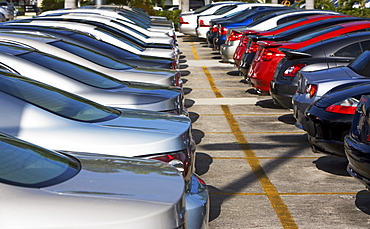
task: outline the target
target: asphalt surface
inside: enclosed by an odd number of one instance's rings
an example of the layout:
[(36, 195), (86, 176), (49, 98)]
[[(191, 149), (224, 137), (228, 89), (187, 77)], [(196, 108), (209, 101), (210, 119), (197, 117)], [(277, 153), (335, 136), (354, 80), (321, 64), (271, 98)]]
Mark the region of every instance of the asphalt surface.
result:
[(197, 172), (210, 188), (210, 229), (270, 228), (370, 228), (370, 196), (365, 187), (346, 172), (347, 159), (323, 154), (312, 153), (305, 132), (295, 127), (292, 112), (275, 106), (269, 95), (257, 95), (250, 85), (238, 82), (242, 79), (232, 64), (223, 63), (218, 52), (212, 51), (204, 40), (179, 34), (178, 39), (181, 52), (181, 70), (186, 96), (186, 105), (193, 123), (193, 133), (197, 143), (197, 155), (196, 166)]

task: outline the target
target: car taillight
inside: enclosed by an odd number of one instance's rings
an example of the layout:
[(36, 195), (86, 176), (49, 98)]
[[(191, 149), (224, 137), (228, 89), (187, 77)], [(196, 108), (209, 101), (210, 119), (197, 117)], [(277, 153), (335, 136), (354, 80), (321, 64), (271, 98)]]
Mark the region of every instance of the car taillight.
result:
[(256, 53), (258, 49), (259, 45), (255, 42), (252, 42), (249, 46), (247, 50), (246, 48), (246, 53)]
[(232, 31), (228, 37), (227, 40), (231, 41), (240, 40), (242, 35), (240, 32)]
[(189, 22), (184, 21), (184, 20), (181, 16), (179, 19), (179, 23), (182, 24), (189, 24)]
[(218, 33), (221, 35), (226, 35), (227, 33), (227, 28), (226, 28), (222, 26), (219, 30)]
[(370, 135), (369, 133), (366, 139), (367, 142), (370, 142)]
[(306, 87), (305, 92), (310, 95), (308, 96), (311, 98), (316, 95), (318, 88), (318, 86), (314, 84), (308, 84)]
[(288, 68), (284, 71), (283, 76), (294, 77), (298, 71), (302, 69), (305, 65), (306, 67), (306, 64), (295, 64), (297, 65), (293, 65)]
[(248, 37), (244, 36), (242, 36), (240, 40), (239, 46), (246, 47), (249, 42), (249, 41)]
[(333, 104), (329, 106), (325, 109), (325, 111), (333, 113), (346, 114), (354, 114), (356, 110), (356, 108), (359, 102), (360, 101), (354, 98), (348, 98), (346, 99), (341, 101)]
[(213, 26), (212, 29), (213, 34), (214, 33), (218, 33), (218, 27), (217, 26)]
[(260, 56), (260, 60), (266, 61), (270, 61), (271, 60), (275, 57), (278, 56), (282, 56), (286, 54), (282, 54), (268, 49), (264, 49), (263, 53)]
[(187, 150), (182, 150), (184, 151), (181, 151), (169, 154), (162, 155), (158, 155), (151, 157), (147, 158), (161, 161), (169, 164), (174, 167), (184, 175), (182, 176), (186, 176), (189, 170), (190, 157), (188, 155)]
[(207, 24), (203, 21), (205, 20), (200, 20), (199, 22), (199, 26), (202, 27), (209, 27), (211, 26)]

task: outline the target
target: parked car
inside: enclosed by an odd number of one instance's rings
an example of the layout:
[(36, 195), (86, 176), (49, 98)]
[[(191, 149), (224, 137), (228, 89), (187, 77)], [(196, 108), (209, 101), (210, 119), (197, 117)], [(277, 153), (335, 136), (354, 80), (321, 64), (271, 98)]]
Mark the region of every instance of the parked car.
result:
[(3, 14), (5, 16), (5, 20), (7, 21), (12, 20), (14, 20), (15, 16), (15, 11), (13, 6), (10, 2), (6, 1), (0, 1), (0, 8), (1, 8), (0, 10)]
[(187, 12), (180, 14), (178, 27), (180, 32), (184, 34), (189, 35), (196, 36), (196, 32), (195, 29), (197, 25), (197, 16), (200, 15), (208, 15), (213, 13), (217, 10), (223, 8), (228, 8), (229, 5), (241, 4), (241, 2), (236, 2), (229, 1), (225, 2), (217, 2), (208, 4), (195, 10), (191, 12)]
[(226, 61), (234, 63), (234, 55), (240, 40), (243, 30), (247, 29), (253, 31), (263, 31), (275, 28), (279, 25), (284, 24), (290, 21), (295, 20), (299, 18), (302, 18), (313, 15), (338, 15), (338, 13), (334, 12), (319, 10), (302, 10), (304, 11), (296, 10), (291, 11), (285, 11), (275, 12), (267, 15), (248, 25), (234, 28), (229, 28), (226, 35), (226, 39), (225, 43), (221, 45), (220, 50), (221, 55), (223, 60), (228, 60)]
[(182, 82), (180, 78), (180, 72), (175, 70), (169, 70), (150, 68), (139, 68), (128, 65), (109, 56), (97, 52), (86, 47), (75, 44), (50, 35), (39, 32), (12, 30), (0, 30), (0, 41), (12, 42), (47, 53), (52, 54), (61, 58), (77, 63), (86, 67), (106, 74), (114, 78), (125, 81), (139, 82), (155, 84), (166, 86), (182, 86)]
[(17, 20), (13, 23), (21, 23), (51, 26), (68, 28), (75, 29), (86, 32), (88, 32), (94, 36), (98, 37), (105, 42), (109, 42), (125, 49), (134, 53), (148, 56), (155, 57), (171, 58), (176, 60), (179, 58), (177, 49), (175, 49), (173, 44), (167, 45), (156, 44), (152, 45), (148, 45), (131, 36), (125, 32), (117, 28), (105, 23), (92, 21), (81, 19), (66, 19), (62, 17), (35, 17), (31, 19), (25, 19)]
[(370, 95), (370, 81), (366, 83), (361, 83), (353, 82), (335, 87), (327, 92), (323, 96), (308, 107), (305, 112), (307, 133), (308, 139), (314, 152), (333, 154), (337, 156), (345, 156), (344, 148), (343, 144), (344, 138), (350, 130), (355, 111), (362, 95)]
[(179, 87), (169, 87), (144, 83), (118, 80), (108, 75), (58, 57), (50, 54), (44, 53), (23, 45), (10, 42), (0, 42), (0, 56), (2, 56), (0, 64), (3, 69), (34, 79), (76, 94), (108, 106), (150, 110), (156, 111), (169, 112), (177, 114), (187, 114), (184, 105), (183, 90)]
[(99, 53), (104, 54), (111, 57), (128, 64), (139, 67), (151, 67), (156, 68), (175, 69), (179, 69), (179, 62), (173, 59), (168, 58), (150, 57), (136, 54), (128, 51), (106, 42), (101, 41), (98, 37), (92, 37), (89, 33), (60, 27), (46, 26), (31, 25), (23, 24), (8, 23), (0, 24), (0, 30), (4, 30), (9, 31), (9, 30), (24, 31), (41, 32), (44, 34), (48, 34), (79, 45), (86, 47)]
[(63, 9), (46, 11), (39, 14), (40, 16), (51, 15), (59, 15), (69, 13), (80, 13), (92, 15), (101, 15), (106, 16), (128, 22), (133, 25), (139, 26), (149, 31), (166, 33), (170, 35), (171, 37), (175, 38), (175, 29), (172, 22), (171, 24), (167, 23), (163, 24), (163, 20), (159, 21), (158, 17), (152, 18), (147, 17), (146, 12), (134, 11), (136, 12), (127, 11), (123, 11), (123, 7), (114, 6), (108, 7), (103, 7), (105, 8), (94, 6), (86, 6), (73, 9)]
[[(186, 228), (186, 212), (184, 204), (184, 182), (180, 173), (173, 167), (157, 161), (114, 156), (108, 155), (73, 152), (64, 153), (49, 150), (5, 134), (0, 134), (0, 190), (2, 194), (1, 217), (2, 228), (90, 228), (99, 224), (99, 228), (110, 228), (114, 227), (129, 228)], [(20, 215), (22, 216), (22, 220), (16, 220)]]
[(369, 180), (370, 180), (369, 161), (370, 150), (369, 141), (369, 109), (370, 95), (365, 95), (361, 97), (361, 98), (355, 113), (350, 131), (348, 135), (344, 138), (345, 153), (348, 160), (348, 164), (347, 169), (348, 173), (357, 180), (365, 185), (368, 190), (370, 189), (370, 185)]
[(349, 33), (353, 33), (366, 31), (370, 31), (370, 21), (355, 21), (337, 24), (331, 26), (316, 30), (307, 34), (289, 40), (285, 42), (275, 42), (270, 40), (260, 41), (256, 42), (259, 46), (255, 57), (248, 72), (248, 77), (251, 83), (256, 90), (269, 93), (271, 80), (278, 64), (285, 55), (277, 48), (298, 49), (317, 42), (337, 36)]
[[(240, 4), (230, 5), (227, 7), (225, 7), (215, 11), (213, 14), (207, 15), (198, 15), (196, 28), (195, 28), (197, 36), (200, 38), (207, 38), (207, 33), (209, 30), (210, 25), (210, 21), (217, 18), (228, 18), (232, 16), (241, 12), (246, 13), (251, 10), (255, 7), (262, 6), (266, 6), (267, 4), (265, 3), (244, 3)], [(268, 4), (270, 6), (282, 6), (279, 4)]]
[[(324, 20), (328, 18), (344, 17), (347, 15), (327, 14), (322, 15), (306, 16), (302, 18), (292, 20), (288, 22), (277, 23), (278, 25), (270, 29), (260, 31), (250, 30), (249, 29), (238, 32), (239, 31), (232, 30), (231, 33), (239, 33), (240, 41), (236, 49), (233, 57), (235, 64), (239, 71), (245, 75), (247, 75), (247, 71), (244, 71), (244, 69), (249, 69), (245, 65), (251, 63), (243, 60), (245, 55), (251, 55), (249, 58), (253, 59), (254, 58), (256, 43), (252, 43), (254, 44), (249, 47), (249, 35), (263, 35), (261, 36), (275, 35), (285, 31), (299, 27), (304, 25), (310, 23), (317, 21)], [(247, 52), (253, 53), (249, 54)]]
[(67, 152), (85, 152), (115, 156), (136, 157), (146, 159), (153, 159), (166, 162), (175, 167), (182, 173), (185, 181), (185, 200), (188, 217), (187, 221), (190, 228), (202, 228), (207, 226), (209, 207), (207, 186), (195, 173), (195, 144), (191, 131), (191, 121), (188, 117), (149, 111), (108, 107), (37, 81), (11, 73), (1, 71), (0, 78), (0, 106), (4, 112), (0, 112), (0, 131), (49, 149)]
[(293, 104), (294, 116), (296, 120), (296, 126), (305, 130), (307, 129), (306, 119), (304, 113), (307, 107), (314, 102), (331, 89), (337, 86), (350, 83), (355, 83), (370, 82), (370, 75), (368, 70), (370, 66), (370, 51), (365, 51), (349, 64), (346, 66), (338, 67), (310, 72), (302, 71), (299, 72), (299, 78), (297, 90), (293, 97)]
[(366, 50), (369, 50), (370, 46), (370, 32), (362, 32), (360, 33), (346, 34), (319, 42), (313, 44), (297, 50), (287, 49), (278, 49), (285, 54), (285, 56), (278, 65), (275, 71), (274, 76), (270, 84), (270, 93), (275, 104), (280, 105), (285, 108), (292, 109), (292, 98), (297, 89), (298, 81), (298, 71), (312, 71), (331, 68), (341, 66), (345, 66)]
[(252, 23), (258, 20), (264, 16), (274, 12), (281, 11), (292, 10), (292, 9), (288, 7), (284, 7), (283, 5), (279, 7), (265, 6), (258, 7), (254, 9), (248, 13), (244, 15), (241, 15), (240, 18), (234, 18), (225, 22), (221, 22), (217, 23), (217, 33), (209, 33), (210, 37), (214, 34), (213, 37), (212, 44), (213, 50), (220, 50), (221, 45), (225, 43), (226, 39), (226, 36), (229, 28), (232, 28), (242, 26), (247, 26)]

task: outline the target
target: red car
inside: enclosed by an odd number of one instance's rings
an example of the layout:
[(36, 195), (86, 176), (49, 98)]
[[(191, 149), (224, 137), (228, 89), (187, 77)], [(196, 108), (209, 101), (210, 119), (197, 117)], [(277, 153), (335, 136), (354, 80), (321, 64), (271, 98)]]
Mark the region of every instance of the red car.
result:
[[(268, 36), (275, 35), (288, 30), (294, 28), (310, 23), (317, 21), (324, 20), (329, 18), (348, 17), (347, 15), (316, 15), (302, 18), (281, 24), (271, 29), (265, 31), (245, 30), (239, 35), (239, 38), (234, 39), (240, 39), (239, 44), (234, 53), (233, 59), (234, 59), (236, 67), (240, 67), (242, 57), (245, 52), (256, 52), (257, 47), (256, 42), (251, 43), (250, 51), (248, 46), (249, 41), (248, 36), (251, 35), (255, 35)], [(236, 31), (232, 31), (236, 33), (241, 33)], [(248, 50), (245, 49), (248, 47)]]
[(280, 52), (278, 48), (294, 49), (298, 49), (322, 40), (348, 33), (360, 32), (365, 31), (370, 31), (370, 21), (357, 21), (351, 22), (343, 23), (324, 28), (302, 36), (284, 42), (264, 41), (257, 41), (258, 49), (256, 54), (249, 69), (247, 77), (249, 78), (252, 85), (254, 87), (259, 91), (265, 92), (269, 92), (270, 82), (273, 78), (275, 70), (278, 64), (286, 54)]

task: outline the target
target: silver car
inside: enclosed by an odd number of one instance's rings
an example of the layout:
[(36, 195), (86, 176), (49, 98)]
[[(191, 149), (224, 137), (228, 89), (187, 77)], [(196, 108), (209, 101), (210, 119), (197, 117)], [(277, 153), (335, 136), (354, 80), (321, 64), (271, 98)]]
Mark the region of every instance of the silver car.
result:
[(97, 154), (77, 153), (64, 154), (59, 152), (49, 150), (5, 134), (0, 133), (0, 170), (1, 214), (0, 219), (2, 228), (59, 228), (72, 229), (93, 228), (97, 227), (102, 228), (173, 228), (187, 228), (186, 221), (186, 212), (184, 204), (184, 182), (180, 173), (174, 168), (158, 161), (139, 159)]
[(22, 44), (26, 47), (30, 47), (43, 52), (55, 55), (61, 58), (66, 59), (84, 66), (97, 71), (102, 72), (110, 76), (120, 80), (157, 84), (165, 86), (182, 86), (181, 75), (179, 71), (175, 70), (169, 70), (153, 68), (144, 68), (134, 67), (117, 60), (116, 59), (98, 52), (86, 47), (62, 40), (62, 39), (39, 32), (35, 32), (15, 29), (16, 30), (0, 30), (0, 41), (14, 42), (18, 44)]
[(126, 81), (121, 81), (107, 75), (74, 63), (70, 61), (26, 47), (22, 45), (6, 42), (0, 42), (0, 64), (2, 68), (45, 83), (62, 89), (108, 106), (150, 110), (155, 111), (169, 112), (177, 114), (187, 114), (184, 105), (184, 96), (181, 87), (168, 87), (152, 84), (141, 83)]
[(135, 157), (147, 159), (154, 159), (166, 162), (182, 172), (186, 185), (186, 194), (185, 199), (188, 218), (189, 228), (206, 228), (208, 224), (209, 198), (207, 187), (204, 183), (195, 173), (195, 143), (192, 137), (191, 128), (191, 121), (188, 117), (148, 111), (124, 109), (117, 109), (105, 106), (39, 82), (7, 72), (0, 72), (0, 105), (2, 112), (0, 112), (0, 131), (49, 149), (67, 152), (86, 152), (98, 154), (107, 154), (116, 156)]
[(34, 17), (36, 18), (28, 19), (16, 20), (8, 23), (14, 24), (31, 25), (38, 25), (58, 27), (73, 29), (89, 33), (93, 36), (100, 40), (108, 43), (113, 44), (123, 49), (138, 55), (142, 55), (150, 57), (170, 58), (174, 60), (178, 60), (179, 58), (176, 51), (171, 49), (159, 48), (147, 48), (130, 40), (125, 37), (125, 33), (116, 29), (108, 28), (100, 27), (104, 25), (95, 25), (87, 24), (80, 22), (64, 21), (60, 21), (48, 19), (41, 17)]

